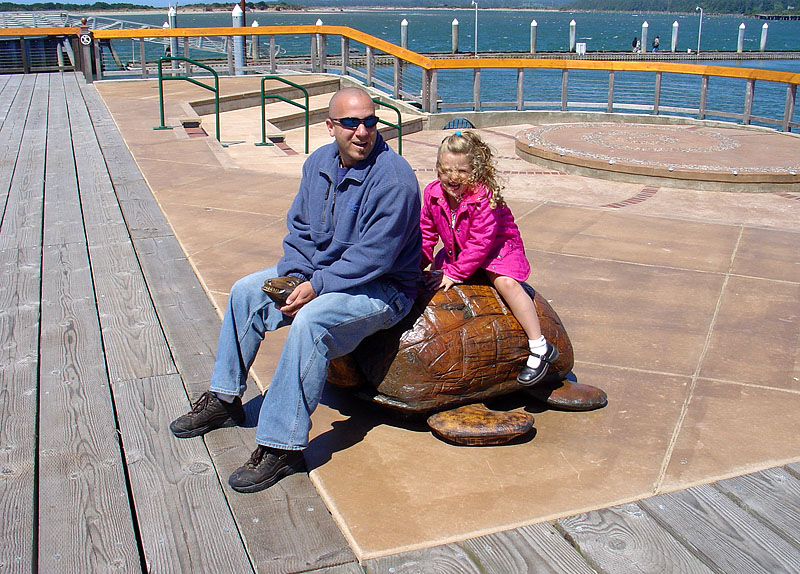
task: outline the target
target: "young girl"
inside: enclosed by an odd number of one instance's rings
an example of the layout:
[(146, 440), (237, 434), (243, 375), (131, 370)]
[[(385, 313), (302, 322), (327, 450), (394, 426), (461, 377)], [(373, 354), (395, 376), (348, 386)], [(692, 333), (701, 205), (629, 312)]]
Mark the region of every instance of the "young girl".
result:
[[(530, 356), (517, 379), (520, 384), (527, 386), (537, 383), (546, 375), (549, 365), (558, 357), (558, 350), (543, 338), (534, 304), (519, 282), (528, 279), (530, 270), (519, 231), (512, 214), (501, 195), (492, 151), (475, 132), (457, 131), (442, 141), (437, 155), (437, 170), (439, 178), (425, 188), (421, 216), (421, 227), (423, 239), (422, 266), (435, 270), (427, 280), (428, 288), (448, 290), (452, 285), (464, 281), (479, 269), (484, 270), (523, 328), (529, 340)], [(440, 237), (444, 246), (433, 258), (433, 250)]]

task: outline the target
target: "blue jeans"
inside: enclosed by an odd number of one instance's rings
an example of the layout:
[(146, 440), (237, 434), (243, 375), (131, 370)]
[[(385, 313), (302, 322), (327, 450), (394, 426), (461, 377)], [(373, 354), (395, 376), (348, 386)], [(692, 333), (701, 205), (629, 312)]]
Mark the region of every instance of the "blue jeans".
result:
[(210, 391), (241, 396), (246, 388), (247, 373), (254, 360), (266, 332), (291, 325), (272, 380), (261, 407), (256, 434), (257, 444), (288, 450), (299, 450), (306, 447), (311, 426), (310, 416), (319, 403), (327, 376), (329, 361), (352, 352), (364, 338), (378, 331), (393, 326), (410, 311), (413, 301), (390, 284), (379, 280), (343, 292), (323, 294), (310, 301), (293, 318), (283, 315), (261, 288), (266, 279), (277, 277), (276, 267), (272, 267), (245, 277), (236, 282), (231, 290), (220, 334), (215, 365), (211, 380)]

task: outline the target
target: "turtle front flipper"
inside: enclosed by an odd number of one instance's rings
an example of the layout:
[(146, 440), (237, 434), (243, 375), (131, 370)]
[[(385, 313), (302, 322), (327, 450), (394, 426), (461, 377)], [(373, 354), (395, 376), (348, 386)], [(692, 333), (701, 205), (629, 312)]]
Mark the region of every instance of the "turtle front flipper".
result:
[(294, 276), (286, 276), (284, 277), (278, 277), (266, 280), (261, 289), (280, 307), (285, 306), (288, 297), (299, 284), (304, 281)]
[(455, 409), (434, 414), (427, 418), (427, 424), (435, 434), (447, 441), (462, 445), (477, 446), (497, 445), (506, 443), (530, 431), (534, 422), (534, 417), (528, 413), (516, 411), (494, 411), (482, 404), (469, 404)]

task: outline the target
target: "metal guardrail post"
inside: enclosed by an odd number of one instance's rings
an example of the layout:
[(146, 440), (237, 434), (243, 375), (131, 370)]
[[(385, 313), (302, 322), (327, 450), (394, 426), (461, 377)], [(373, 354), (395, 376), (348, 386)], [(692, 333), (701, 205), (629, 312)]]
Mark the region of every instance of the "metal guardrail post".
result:
[(698, 119), (705, 119), (707, 104), (708, 87), (709, 83), (709, 77), (703, 74), (701, 81), (701, 88), (700, 101), (698, 113)]
[(438, 70), (434, 69), (431, 72), (431, 77), (430, 100), (429, 109), (434, 113), (439, 112), (438, 103)]
[(743, 123), (748, 126), (751, 122), (751, 120), (753, 105), (755, 83), (755, 80), (748, 78), (746, 86), (745, 102), (743, 116)]
[(92, 43), (94, 52), (95, 60), (95, 74), (97, 80), (103, 80), (103, 70), (102, 49), (99, 40), (93, 39)]
[(797, 84), (787, 84), (786, 99), (785, 103), (784, 116), (781, 130), (787, 132), (792, 130), (790, 124), (794, 115), (795, 106), (797, 90)]
[[(261, 113), (262, 135), (262, 141), (254, 144), (256, 146), (270, 146), (275, 144), (266, 141), (266, 107), (265, 100), (269, 98), (273, 99), (277, 99), (304, 110), (305, 130), (305, 154), (309, 153), (310, 126), (309, 107), (309, 95), (307, 89), (303, 86), (278, 76), (267, 75), (262, 77), (261, 82)], [(303, 91), (305, 104), (300, 104), (279, 94), (266, 94), (265, 89), (265, 84), (267, 80), (275, 80), (291, 86)]]
[(661, 90), (662, 76), (662, 72), (656, 72), (655, 88), (654, 93), (654, 97), (653, 114), (658, 115), (659, 111)]
[(269, 69), (271, 74), (276, 73), (276, 48), (275, 39), (274, 35), (269, 35)]
[(481, 68), (474, 68), (473, 73), (473, 109), (477, 112), (481, 111), (481, 97), (480, 93), (481, 87)]
[(399, 99), (400, 95), (402, 78), (402, 67), (400, 59), (397, 57), (393, 57), (393, 88), (392, 95), (394, 99)]
[(562, 83), (561, 92), (561, 111), (567, 111), (568, 99), (568, 71), (566, 68), (562, 70), (562, 78), (561, 85)]
[(345, 77), (348, 73), (349, 61), (350, 39), (342, 35), (341, 40), (341, 51), (342, 55), (341, 66), (341, 74)]
[(516, 110), (520, 111), (524, 109), (524, 70), (521, 68), (517, 68), (517, 79), (516, 102)]
[(430, 102), (431, 96), (431, 80), (432, 70), (424, 69), (423, 67), (422, 74), (422, 86), (421, 90), (422, 110), (424, 112), (430, 112), (431, 110)]
[(141, 74), (143, 79), (146, 79), (148, 77), (146, 55), (145, 42), (145, 38), (139, 38), (139, 45), (141, 68)]
[(374, 48), (370, 46), (367, 46), (366, 51), (366, 78), (365, 82), (368, 87), (373, 86), (374, 82), (373, 82), (375, 63), (375, 59)]
[(609, 70), (608, 90), (607, 113), (613, 113), (614, 88), (614, 70)]
[(93, 76), (92, 69), (93, 65), (92, 52), (93, 38), (88, 26), (80, 25), (79, 42), (81, 46), (80, 55), (80, 60), (86, 83), (88, 84), (93, 82)]
[(22, 65), (23, 73), (26, 74), (30, 73), (30, 68), (26, 46), (25, 37), (21, 36), (19, 39), (21, 60)]
[[(219, 78), (217, 72), (211, 67), (201, 63), (184, 57), (176, 56), (165, 56), (159, 58), (158, 62), (160, 125), (153, 128), (155, 130), (172, 129), (172, 126), (165, 126), (163, 88), (163, 82), (167, 80), (184, 80), (205, 89), (212, 91), (215, 96), (215, 124), (216, 138), (224, 148), (227, 144), (222, 144), (220, 137), (220, 116), (219, 93)], [(164, 77), (163, 72), (163, 64), (166, 60), (171, 62), (171, 69), (175, 69), (173, 61), (181, 61), (195, 65), (211, 73), (214, 79), (214, 86), (212, 87), (196, 79), (186, 76), (176, 76)]]
[(400, 110), (393, 105), (383, 102), (378, 98), (372, 98), (375, 103), (394, 110), (397, 115), (397, 123), (395, 124), (378, 118), (379, 123), (393, 127), (397, 129), (398, 137), (398, 154), (402, 156), (402, 119)]
[(185, 67), (185, 75), (191, 76), (192, 72), (190, 61), (190, 52), (189, 37), (184, 37), (183, 48), (183, 57), (186, 58)]
[(328, 73), (328, 34), (316, 34), (319, 38), (319, 70), (324, 74)]
[(228, 71), (230, 76), (235, 75), (235, 70), (233, 52), (233, 39), (230, 35), (226, 39), (226, 51)]

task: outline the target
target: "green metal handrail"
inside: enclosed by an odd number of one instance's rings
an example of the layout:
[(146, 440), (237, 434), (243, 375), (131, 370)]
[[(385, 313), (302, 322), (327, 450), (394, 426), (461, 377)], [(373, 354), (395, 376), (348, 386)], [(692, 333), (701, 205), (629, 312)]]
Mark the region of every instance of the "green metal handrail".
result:
[[(298, 84), (278, 76), (267, 75), (262, 77), (261, 84), (261, 111), (262, 133), (262, 142), (254, 144), (257, 146), (268, 146), (274, 144), (266, 141), (266, 108), (265, 101), (267, 98), (278, 99), (292, 105), (303, 109), (305, 113), (305, 154), (309, 154), (309, 95), (306, 88)], [(275, 80), (299, 89), (304, 93), (305, 101), (305, 105), (298, 103), (279, 94), (265, 94), (265, 84), (267, 80)]]
[(398, 139), (398, 154), (402, 156), (402, 124), (401, 113), (399, 109), (393, 105), (382, 101), (378, 98), (373, 98), (373, 102), (391, 109), (395, 111), (397, 115), (397, 125), (379, 118), (377, 122), (397, 129)]
[[(217, 72), (209, 66), (203, 64), (195, 60), (179, 56), (165, 56), (159, 58), (158, 63), (159, 94), (160, 116), (161, 125), (152, 129), (172, 129), (172, 126), (165, 126), (164, 115), (163, 86), (163, 81), (168, 80), (185, 80), (198, 86), (214, 92), (215, 98), (216, 139), (221, 143), (220, 139), (219, 80)], [(164, 61), (184, 61), (208, 71), (214, 76), (214, 88), (191, 77), (185, 76), (176, 76), (164, 77), (162, 68)]]

